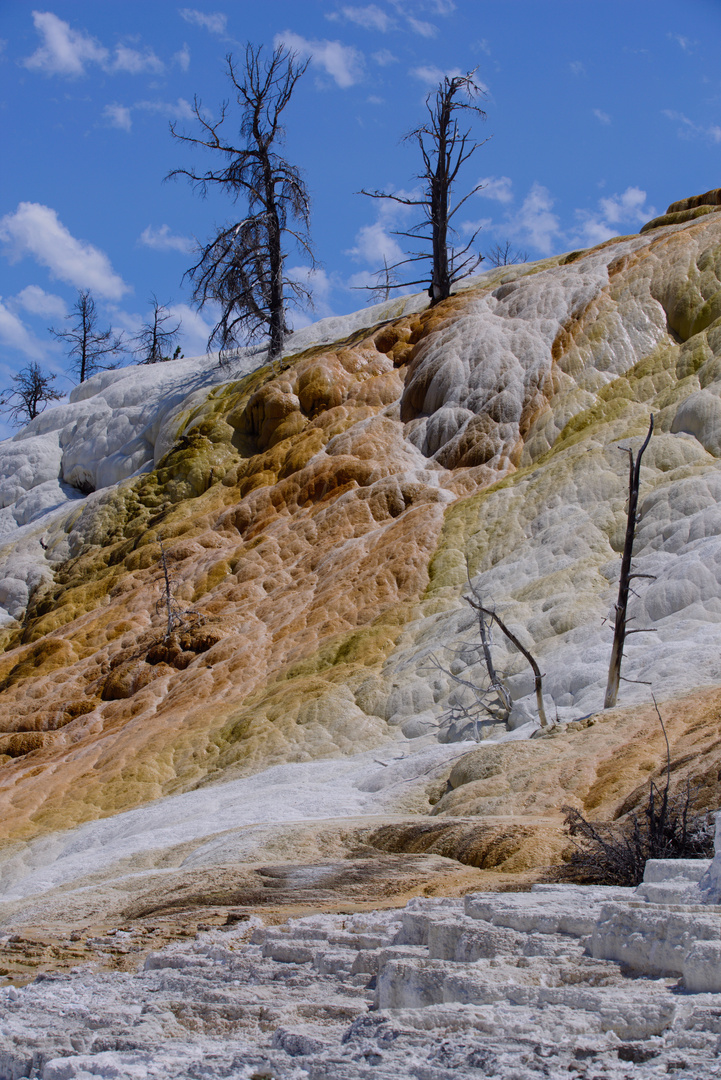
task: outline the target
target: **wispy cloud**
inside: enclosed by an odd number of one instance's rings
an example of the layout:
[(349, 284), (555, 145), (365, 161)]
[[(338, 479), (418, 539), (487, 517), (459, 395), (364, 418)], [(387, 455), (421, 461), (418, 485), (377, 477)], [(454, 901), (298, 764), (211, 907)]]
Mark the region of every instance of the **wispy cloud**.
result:
[(186, 356), (203, 355), (207, 352), (207, 342), (213, 327), (213, 322), (206, 322), (200, 313), (184, 303), (168, 304), (168, 311), (173, 319), (179, 319), (182, 325), (181, 334), (182, 349)]
[(403, 259), (403, 252), (395, 237), (391, 235), (386, 225), (380, 222), (361, 227), (356, 235), (355, 244), (347, 253), (356, 260), (365, 262), (376, 268), (383, 265), (384, 258), (390, 266)]
[(407, 19), (408, 24), (414, 33), (426, 38), (431, 38), (436, 36), (438, 32), (438, 28), (433, 24), (423, 20), (419, 20), (409, 15)]
[(576, 215), (581, 223), (580, 241), (591, 244), (601, 243), (617, 235), (624, 229), (634, 229), (655, 216), (655, 207), (647, 204), (647, 193), (638, 187), (630, 185), (624, 192), (600, 199), (595, 212), (577, 211)]
[(26, 68), (48, 75), (62, 75), (76, 77), (85, 74), (85, 67), (87, 63), (103, 64), (108, 60), (109, 52), (97, 39), (80, 31), (72, 30), (69, 24), (50, 12), (34, 11), (32, 16), (35, 28), (42, 39), (42, 43), (34, 53), (23, 61)]
[(399, 58), (388, 49), (382, 49), (372, 54), (372, 58), (378, 65), (383, 67), (399, 61)]
[(114, 58), (111, 65), (111, 69), (116, 72), (124, 72), (132, 74), (139, 74), (145, 72), (160, 74), (165, 70), (165, 66), (151, 49), (141, 51), (120, 45), (115, 48)]
[(16, 314), (0, 298), (0, 342), (9, 348), (16, 349), (29, 359), (38, 361), (45, 360), (47, 352), (47, 346), (39, 341), (35, 337)]
[(72, 29), (69, 23), (50, 12), (33, 11), (33, 20), (35, 28), (43, 42), (34, 53), (22, 62), (26, 68), (49, 76), (54, 75), (76, 78), (85, 75), (88, 65), (97, 65), (110, 74), (123, 73), (127, 74), (162, 73), (165, 69), (165, 65), (151, 48), (140, 50), (121, 44), (117, 45), (113, 53), (95, 38), (83, 31)]
[(67, 312), (66, 305), (62, 298), (54, 294), (48, 293), (37, 285), (31, 285), (24, 288), (14, 299), (15, 303), (31, 314), (45, 318), (63, 318)]
[(532, 186), (520, 209), (513, 217), (512, 233), (514, 237), (531, 246), (544, 255), (550, 255), (561, 235), (559, 219), (552, 211), (554, 201), (548, 189), (536, 181)]
[(222, 13), (205, 13), (194, 9), (184, 8), (179, 10), (179, 14), (184, 20), (192, 25), (196, 25), (212, 33), (219, 35), (225, 34), (227, 25), (227, 16)]
[(190, 51), (186, 43), (181, 49), (173, 55), (174, 62), (180, 67), (182, 71), (187, 71), (190, 63)]
[(130, 290), (120, 276), (115, 273), (107, 255), (93, 245), (76, 239), (62, 223), (54, 209), (38, 203), (21, 202), (15, 212), (7, 214), (0, 220), (0, 239), (6, 246), (5, 253), (12, 263), (29, 255), (48, 269), (52, 276), (78, 288), (88, 288), (109, 299), (119, 299)]
[(130, 132), (132, 128), (132, 121), (130, 108), (117, 103), (112, 103), (105, 106), (102, 114), (109, 126)]
[(593, 114), (600, 123), (606, 126), (611, 124), (611, 116), (607, 113), (600, 109), (594, 109)]
[(333, 21), (344, 19), (368, 30), (375, 30), (386, 33), (395, 25), (395, 21), (384, 11), (375, 4), (357, 7), (349, 6), (343, 6), (339, 11), (326, 14), (326, 18)]
[(683, 51), (687, 53), (692, 53), (694, 48), (698, 43), (698, 42), (680, 34), (672, 32), (667, 32), (667, 38), (676, 42)]
[(586, 69), (584, 64), (580, 61), (576, 60), (569, 63), (569, 67), (572, 73), (577, 77), (586, 74)]
[(671, 110), (663, 110), (661, 114), (680, 125), (677, 130), (677, 135), (681, 138), (691, 139), (694, 138), (703, 138), (707, 139), (713, 143), (717, 143), (721, 142), (721, 126), (715, 124), (711, 124), (707, 126), (699, 125), (680, 112)]
[(482, 186), (478, 192), (478, 195), (495, 200), (502, 203), (507, 204), (513, 201), (512, 182), (511, 178), (506, 176), (496, 177), (491, 176), (482, 178), (478, 181)]
[(129, 106), (113, 103), (106, 106), (103, 111), (103, 115), (108, 125), (128, 132), (132, 131), (132, 111), (138, 111), (165, 116), (172, 120), (192, 119), (194, 115), (193, 108), (186, 99), (178, 98), (176, 102), (150, 101), (139, 101)]
[(432, 65), (421, 65), (410, 70), (410, 74), (417, 79), (429, 86), (435, 86), (442, 82), (445, 77), (458, 77), (463, 74), (459, 68), (455, 68), (444, 70), (439, 67)]
[(338, 86), (345, 89), (362, 81), (364, 71), (363, 56), (359, 51), (338, 41), (320, 40), (309, 40), (291, 31), (285, 31), (274, 38), (276, 48), (280, 43), (303, 57), (309, 57), (313, 66), (320, 67)]
[(139, 238), (139, 244), (155, 250), (165, 251), (172, 250), (187, 253), (193, 249), (194, 245), (192, 238), (173, 233), (167, 223), (155, 228), (150, 225), (144, 229)]

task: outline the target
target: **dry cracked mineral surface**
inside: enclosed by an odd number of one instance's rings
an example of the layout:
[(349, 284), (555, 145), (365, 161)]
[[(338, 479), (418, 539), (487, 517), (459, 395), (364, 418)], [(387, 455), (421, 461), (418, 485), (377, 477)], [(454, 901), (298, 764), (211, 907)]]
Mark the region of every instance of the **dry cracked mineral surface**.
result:
[[(246, 349), (223, 368), (211, 357), (105, 372), (87, 381), (0, 447), (0, 1079), (87, 1080), (91, 1077), (228, 1077), (234, 1080), (384, 1078), (721, 1076), (721, 866), (658, 866), (636, 892), (538, 884), (570, 851), (560, 807), (569, 804), (596, 821), (626, 820), (667, 773), (666, 742), (650, 694), (666, 722), (672, 790), (690, 789), (696, 810), (721, 808), (721, 205), (713, 193), (677, 203), (640, 233), (545, 261), (488, 271), (430, 310), (425, 296), (407, 297), (309, 327), (290, 337), (280, 366)], [(539, 662), (549, 727), (540, 728), (532, 672), (523, 654), (496, 630), (491, 652), (514, 700), (511, 714), (464, 722), (457, 708), (464, 682), (479, 686), (487, 676), (467, 595), (470, 582)], [(626, 521), (628, 454), (640, 447), (653, 414), (656, 428), (643, 458), (630, 614), (641, 633), (628, 638), (618, 707), (602, 710)], [(178, 623), (169, 636), (163, 555)]]

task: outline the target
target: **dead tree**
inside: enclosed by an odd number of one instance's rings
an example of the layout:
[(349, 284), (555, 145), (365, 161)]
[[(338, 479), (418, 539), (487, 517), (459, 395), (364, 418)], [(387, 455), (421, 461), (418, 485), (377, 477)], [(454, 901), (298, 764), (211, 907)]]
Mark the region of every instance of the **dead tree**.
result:
[(398, 277), (394, 270), (388, 265), (387, 258), (385, 255), (383, 261), (383, 269), (378, 271), (373, 275), (376, 279), (376, 285), (372, 286), (364, 286), (360, 288), (370, 289), (370, 294), (367, 302), (380, 302), (387, 301), (390, 297), (391, 290), (397, 286)]
[(528, 263), (528, 253), (519, 249), (514, 249), (508, 239), (505, 242), (496, 244), (487, 251), (485, 257), (493, 268), (508, 265)]
[(442, 665), (435, 654), (431, 655), (432, 666), (452, 680), (459, 689), (459, 692), (443, 718), (453, 721), (467, 721), (473, 724), (477, 741), (479, 737), (479, 726), (484, 719), (506, 723), (513, 707), (510, 693), (494, 663), (492, 653), (492, 620), (488, 619), (480, 603), (479, 595), (471, 583), (469, 575), (469, 587), (473, 595), (462, 597), (474, 612), (478, 626), (479, 644), (465, 644), (458, 652), (476, 651), (486, 670), (487, 679), (483, 682), (466, 679)]
[(220, 305), (220, 316), (210, 335), (207, 348), (218, 347), (220, 352), (267, 337), (269, 360), (280, 357), (287, 332), (286, 311), (288, 303), (310, 304), (310, 291), (301, 281), (285, 277), (285, 242), (289, 241), (315, 267), (309, 236), (310, 198), (300, 172), (277, 152), (285, 137), (281, 118), (308, 63), (298, 63), (295, 53), (279, 45), (266, 60), (261, 59), (262, 48), (247, 44), (242, 71), (237, 69), (231, 54), (226, 57), (227, 73), (239, 112), (239, 145), (227, 138), (223, 126), (229, 116), (229, 101), (222, 102), (219, 120), (211, 121), (196, 96), (193, 109), (201, 131), (199, 137), (180, 133), (174, 124), (169, 125), (172, 135), (184, 144), (209, 150), (226, 161), (221, 167), (198, 171), (191, 168), (174, 169), (167, 178), (185, 177), (202, 197), (211, 189), (221, 189), (233, 203), (245, 203), (243, 219), (223, 226), (206, 242), (197, 246), (198, 261), (186, 273), (194, 285), (193, 299), (199, 310), (210, 304)]
[(408, 257), (388, 268), (394, 270), (401, 265), (426, 261), (431, 262), (430, 285), (427, 277), (390, 286), (396, 288), (427, 284), (432, 306), (448, 297), (454, 283), (474, 272), (484, 257), (472, 250), (479, 230), (475, 231), (463, 249), (456, 250), (449, 246), (449, 233), (453, 232), (451, 221), (464, 203), (484, 185), (478, 184), (452, 207), (451, 194), (460, 169), (482, 144), (472, 140), (470, 128), (462, 132), (456, 115), (462, 112), (485, 118), (485, 112), (474, 103), (484, 92), (474, 78), (475, 72), (470, 72), (464, 76), (445, 76), (434, 94), (429, 94), (426, 100), (428, 120), (405, 136), (405, 141), (416, 142), (420, 152), (424, 170), (417, 175), (424, 187), (420, 197), (403, 196), (386, 192), (361, 190), (363, 194), (375, 199), (391, 200), (404, 206), (421, 208), (424, 219), (406, 231), (397, 231), (396, 235), (424, 244), (424, 251), (408, 253)]
[(481, 716), (485, 714), (493, 719), (507, 721), (513, 705), (510, 692), (494, 664), (491, 651), (492, 643), (492, 623), (495, 622), (514, 647), (525, 657), (534, 672), (534, 685), (540, 723), (542, 728), (548, 727), (543, 700), (542, 687), (543, 676), (534, 657), (507, 626), (494, 609), (486, 606), (480, 593), (472, 583), (467, 562), (468, 583), (471, 594), (462, 597), (476, 614), (479, 629), (480, 645), (476, 647), (482, 655), (488, 677), (487, 685), (482, 685), (466, 680), (442, 666), (436, 657), (432, 656), (433, 665), (453, 680), (457, 685), (470, 691), (473, 699), (470, 705), (464, 705), (460, 699), (453, 704), (447, 714), (451, 719), (467, 719), (475, 723), (477, 733)]
[(89, 290), (79, 290), (77, 300), (70, 315), (65, 318), (73, 321), (70, 330), (60, 331), (50, 327), (49, 332), (58, 339), (66, 342), (71, 345), (68, 355), (71, 362), (70, 373), (82, 383), (99, 371), (117, 366), (117, 361), (109, 361), (108, 357), (117, 357), (124, 347), (123, 336), (114, 334), (111, 328), (102, 331), (98, 329), (98, 318), (95, 302)]
[(164, 584), (162, 594), (156, 604), (156, 613), (165, 615), (167, 620), (166, 641), (176, 629), (183, 627), (188, 621), (188, 617), (193, 617), (196, 623), (205, 621), (202, 613), (192, 609), (182, 609), (174, 594), (177, 587), (177, 581), (169, 572), (166, 553), (162, 541), (160, 545), (161, 557), (161, 563)]
[(9, 413), (11, 423), (15, 426), (22, 426), (41, 414), (49, 403), (61, 399), (63, 395), (51, 387), (57, 376), (44, 373), (37, 362), (33, 361), (28, 365), (12, 376), (13, 388), (5, 390), (0, 397), (0, 410)]
[[(151, 315), (148, 321), (144, 323), (134, 338), (135, 345), (132, 351), (137, 358), (137, 362), (142, 365), (147, 365), (167, 361), (171, 359), (170, 353), (182, 326), (181, 320), (177, 320), (173, 326), (167, 328), (166, 324), (172, 320), (172, 316), (165, 305), (161, 305), (154, 294), (148, 299), (151, 306)], [(176, 350), (176, 355), (179, 355), (179, 346)]]
[[(525, 657), (532, 669), (534, 676), (534, 686), (540, 724), (543, 729), (548, 726), (543, 699), (542, 686), (543, 676), (537, 663), (530, 651), (526, 648), (495, 611), (485, 607), (477, 600), (481, 612), (496, 622), (501, 630), (515, 648)], [(469, 600), (470, 606), (475, 606), (474, 602)]]
[(652, 630), (628, 629), (627, 608), (632, 579), (641, 578), (653, 579), (653, 575), (641, 574), (632, 572), (632, 558), (637, 520), (637, 510), (640, 482), (640, 470), (642, 457), (652, 436), (654, 424), (653, 416), (651, 414), (648, 433), (635, 458), (630, 448), (622, 448), (629, 456), (629, 490), (626, 532), (622, 558), (618, 596), (615, 606), (614, 635), (604, 704), (604, 708), (611, 708), (616, 704), (621, 677), (621, 669), (625, 640), (628, 635), (636, 633), (653, 632)]

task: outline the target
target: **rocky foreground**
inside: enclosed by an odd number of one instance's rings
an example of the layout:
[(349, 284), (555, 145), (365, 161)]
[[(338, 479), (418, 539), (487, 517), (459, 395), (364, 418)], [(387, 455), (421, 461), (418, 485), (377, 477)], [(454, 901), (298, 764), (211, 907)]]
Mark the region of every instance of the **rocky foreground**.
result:
[[(92, 942), (96, 962), (1, 990), (0, 1078), (38, 1077), (43, 1080), (232, 1078), (236, 1080), (452, 1080), (487, 1077), (529, 1080), (542, 1077), (615, 1078), (670, 1076), (698, 1080), (721, 1076), (721, 907), (702, 902), (697, 882), (710, 864), (699, 862), (647, 864), (647, 883), (638, 889), (543, 886), (522, 894), (473, 893), (460, 900), (415, 898), (404, 909), (304, 917), (270, 928), (246, 910), (233, 911), (222, 928), (199, 927), (195, 939), (151, 951), (142, 948), (136, 927), (117, 927)], [(125, 956), (127, 971), (110, 974), (97, 969), (115, 956)]]

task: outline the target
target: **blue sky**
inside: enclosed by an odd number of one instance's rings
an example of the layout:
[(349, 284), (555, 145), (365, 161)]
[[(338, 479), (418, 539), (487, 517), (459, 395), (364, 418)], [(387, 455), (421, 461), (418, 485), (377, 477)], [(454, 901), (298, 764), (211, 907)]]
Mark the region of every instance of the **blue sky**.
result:
[[(4, 159), (0, 179), (0, 386), (32, 359), (60, 376), (65, 367), (64, 347), (47, 332), (49, 324), (61, 329), (80, 289), (91, 289), (104, 325), (132, 335), (147, 316), (151, 292), (182, 317), (185, 355), (202, 351), (212, 317), (193, 311), (183, 273), (191, 264), (192, 237), (202, 240), (237, 212), (220, 194), (201, 201), (185, 182), (162, 182), (171, 169), (191, 163), (210, 166), (211, 158), (194, 157), (169, 135), (169, 120), (193, 134), (193, 95), (213, 117), (228, 93), (223, 57), (241, 57), (247, 41), (270, 48), (281, 39), (311, 61), (286, 114), (286, 156), (303, 170), (313, 201), (312, 235), (320, 269), (312, 276), (317, 318), (362, 308), (367, 294), (353, 290), (399, 250), (391, 231), (411, 221), (356, 193), (360, 188), (412, 191), (419, 161), (401, 136), (422, 121), (425, 96), (444, 73), (474, 70), (485, 87), (486, 120), (475, 127), (481, 146), (460, 180), (459, 195), (483, 179), (486, 187), (466, 204), (465, 228), (483, 225), (478, 241), (481, 252), (507, 240), (534, 259), (631, 232), (676, 199), (721, 185), (721, 0), (325, 0), (206, 3), (185, 7), (158, 0), (63, 0), (47, 7), (6, 0), (0, 4), (0, 116)], [(289, 264), (301, 276), (308, 270), (291, 257)]]

